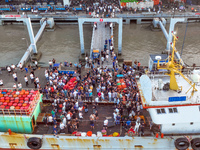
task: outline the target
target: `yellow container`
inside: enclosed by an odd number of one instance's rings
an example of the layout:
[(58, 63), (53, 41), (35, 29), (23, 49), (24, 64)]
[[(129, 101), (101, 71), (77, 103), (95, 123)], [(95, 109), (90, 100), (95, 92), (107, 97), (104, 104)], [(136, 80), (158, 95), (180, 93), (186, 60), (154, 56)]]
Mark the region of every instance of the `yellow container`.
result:
[(99, 53), (99, 50), (93, 50), (93, 53)]

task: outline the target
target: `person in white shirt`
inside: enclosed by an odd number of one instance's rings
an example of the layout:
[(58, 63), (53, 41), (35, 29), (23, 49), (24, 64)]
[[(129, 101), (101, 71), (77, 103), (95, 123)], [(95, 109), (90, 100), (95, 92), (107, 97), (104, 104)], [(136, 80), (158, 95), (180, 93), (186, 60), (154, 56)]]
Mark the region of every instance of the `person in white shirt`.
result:
[(119, 109), (117, 107), (115, 110), (117, 113), (118, 115), (119, 113)]
[(34, 76), (31, 72), (30, 75), (31, 83), (35, 82), (34, 81)]
[(109, 55), (107, 53), (106, 57), (106, 61), (108, 64)]
[(52, 69), (53, 68), (52, 64), (53, 64), (51, 60), (49, 60), (49, 69)]
[(111, 94), (112, 94), (109, 90), (108, 95), (110, 103), (111, 101)]
[(35, 78), (37, 85), (39, 82), (39, 78), (37, 76), (36, 79)]
[(22, 85), (19, 81), (18, 83), (18, 88), (21, 89), (22, 89)]
[(13, 72), (13, 78), (15, 81), (16, 83), (18, 81), (17, 76), (15, 72)]
[(140, 123), (141, 122), (137, 121), (136, 122), (134, 130), (136, 135), (138, 134)]
[(70, 119), (71, 121), (71, 117), (69, 112), (66, 117), (68, 122)]
[(66, 128), (66, 124), (67, 122), (66, 117), (63, 118), (63, 123)]
[(17, 86), (14, 82), (13, 87), (15, 90), (17, 87)]
[(48, 121), (48, 123), (49, 121), (52, 126), (53, 123), (53, 117), (51, 116), (49, 116)]
[(96, 97), (95, 100), (96, 105), (99, 101), (99, 97)]
[(80, 110), (79, 114), (79, 118), (82, 119), (83, 119), (83, 114)]
[(106, 51), (106, 52), (108, 55), (110, 51), (109, 50), (108, 48)]
[(36, 68), (38, 68), (38, 63), (35, 59), (35, 63), (34, 61)]
[(103, 126), (106, 131), (107, 129), (108, 123), (108, 119), (106, 118), (104, 121), (104, 125)]
[(113, 114), (114, 122), (116, 122), (117, 112), (114, 112)]
[(23, 67), (21, 63), (19, 65), (20, 70), (23, 71)]
[(103, 55), (101, 58), (102, 64), (103, 66), (104, 59)]
[(28, 78), (25, 74), (24, 79), (27, 87), (29, 85), (28, 82)]
[(7, 68), (7, 69), (9, 76), (11, 73), (11, 69), (9, 65)]
[(88, 57), (86, 55), (85, 59), (87, 66), (89, 62), (88, 60)]
[(112, 27), (112, 21), (110, 24), (110, 30)]
[(105, 100), (104, 95), (103, 91), (102, 93), (101, 91), (101, 98), (103, 102)]
[(74, 96), (74, 101), (76, 99), (78, 91), (77, 93), (76, 89), (73, 94)]
[(47, 81), (49, 80), (49, 76), (48, 72), (45, 72), (45, 76)]
[(1, 78), (0, 82), (0, 86), (3, 86), (3, 80)]
[(110, 51), (114, 50), (113, 49), (113, 45), (110, 45)]
[(14, 72), (15, 68), (15, 65), (13, 64), (12, 63), (11, 68)]
[(64, 129), (65, 127), (64, 123), (62, 121), (60, 124), (60, 133), (65, 133)]

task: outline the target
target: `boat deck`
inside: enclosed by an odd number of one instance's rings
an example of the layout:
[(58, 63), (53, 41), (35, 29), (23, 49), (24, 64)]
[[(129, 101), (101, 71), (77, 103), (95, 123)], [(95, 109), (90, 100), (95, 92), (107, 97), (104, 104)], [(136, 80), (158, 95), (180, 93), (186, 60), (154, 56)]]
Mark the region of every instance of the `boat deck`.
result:
[[(176, 78), (178, 86), (181, 88), (181, 92), (179, 92), (172, 90), (167, 91), (161, 90), (160, 90), (154, 87), (158, 87), (158, 79), (161, 79), (163, 85), (170, 82), (170, 77), (168, 76), (163, 77), (159, 78), (154, 78), (154, 80), (152, 80), (152, 89), (154, 89), (153, 91), (156, 101), (168, 101), (168, 98), (171, 97), (186, 97), (186, 103), (195, 103), (197, 102), (200, 89), (199, 84), (196, 84), (195, 88), (199, 91), (195, 92), (194, 93), (193, 97), (191, 97), (191, 93), (193, 89), (189, 83), (181, 76), (180, 75), (176, 75)], [(188, 78), (189, 80), (189, 75)]]
[[(115, 125), (113, 122), (113, 117), (114, 105), (112, 104), (100, 103), (97, 107), (99, 118), (96, 122), (95, 120), (94, 128), (95, 129), (91, 130), (89, 117), (92, 113), (92, 104), (88, 104), (88, 113), (83, 113), (83, 118), (81, 121), (80, 119), (78, 131), (80, 132), (84, 132), (91, 131), (95, 134), (103, 129), (103, 122), (105, 119), (105, 117), (110, 118), (109, 121), (107, 132), (107, 135), (114, 134), (112, 133), (116, 132), (120, 133), (120, 136), (125, 136), (126, 131), (127, 132), (123, 126), (122, 125)], [(53, 125), (49, 124), (47, 125), (49, 126), (45, 126), (44, 122), (42, 122), (42, 120), (45, 115), (46, 114), (50, 114), (53, 107), (52, 108), (51, 103), (45, 103), (42, 112), (38, 118), (37, 121), (37, 126), (36, 126), (34, 131), (33, 134), (52, 134), (53, 132)], [(151, 133), (148, 122), (149, 122), (149, 115), (147, 111), (145, 110), (143, 110), (142, 115), (143, 113), (146, 122), (146, 126), (144, 132), (146, 137), (147, 136), (151, 136)], [(62, 113), (57, 113), (56, 117), (57, 119), (58, 129), (59, 131), (60, 114)], [(65, 128), (65, 133), (61, 133), (64, 134), (69, 134), (67, 128)], [(128, 116), (127, 111), (124, 111), (124, 116)], [(133, 125), (135, 121), (132, 121)]]
[[(105, 119), (105, 117), (111, 118), (109, 121), (109, 126), (107, 131), (108, 135), (113, 133), (114, 132), (118, 132), (122, 136), (124, 136), (126, 131), (123, 127), (122, 125), (115, 126), (112, 121), (114, 109), (114, 103), (109, 103), (111, 102), (103, 101), (105, 102), (100, 102), (97, 108), (99, 116), (99, 118), (95, 123), (94, 130), (93, 128), (93, 133), (97, 134), (97, 131), (101, 131), (103, 128), (103, 122)], [(50, 99), (46, 100), (44, 96), (43, 99), (43, 109), (39, 116), (37, 120), (37, 125), (36, 125), (33, 133), (36, 134), (52, 134), (53, 132), (53, 125), (48, 125), (48, 127), (45, 126), (44, 122), (42, 122), (44, 116), (51, 113), (53, 107), (52, 106), (53, 99)], [(83, 119), (80, 121), (78, 131), (82, 132), (86, 132), (91, 130), (90, 124), (89, 117), (92, 112), (92, 103), (87, 101), (88, 105), (89, 111), (88, 113), (83, 113)], [(4, 85), (0, 87), (3, 89), (8, 88), (10, 88), (9, 89), (13, 87), (13, 85), (15, 82), (11, 74), (9, 76), (7, 70), (4, 71), (3, 70), (1, 75), (0, 73), (0, 79), (4, 80)], [(29, 88), (34, 89), (34, 84), (29, 81), (29, 83), (28, 87), (26, 87), (24, 79), (24, 76), (27, 75), (30, 81), (29, 75), (31, 70), (30, 68), (27, 74), (25, 71), (21, 72), (21, 70), (15, 70), (16, 74), (17, 72), (18, 82), (22, 82), (22, 87), (24, 88)], [(36, 77), (39, 77), (41, 87), (44, 87), (46, 83), (46, 79), (44, 75), (45, 69), (47, 68), (39, 68), (34, 71)], [(151, 134), (149, 126), (149, 113), (145, 110), (144, 109), (142, 113), (145, 119), (146, 123), (145, 131), (145, 136), (150, 136)], [(57, 113), (57, 118), (58, 126), (59, 128), (60, 117), (60, 113)], [(82, 70), (82, 75), (87, 72), (87, 68), (83, 69)], [(124, 113), (123, 116), (128, 116), (126, 109), (124, 109)], [(66, 128), (65, 133), (65, 134), (69, 134)], [(94, 92), (95, 96), (96, 92)], [(133, 124), (134, 126), (134, 122), (133, 120)], [(124, 108), (126, 107), (125, 105)]]

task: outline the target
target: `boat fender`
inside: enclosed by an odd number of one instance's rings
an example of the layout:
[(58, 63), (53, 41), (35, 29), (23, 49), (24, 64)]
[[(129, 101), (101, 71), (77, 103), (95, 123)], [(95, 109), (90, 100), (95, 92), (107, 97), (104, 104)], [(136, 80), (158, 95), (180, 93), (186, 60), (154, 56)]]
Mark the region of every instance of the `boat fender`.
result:
[(179, 150), (186, 150), (189, 146), (190, 143), (189, 142), (187, 138), (180, 138), (176, 139), (174, 143), (176, 148)]
[(42, 146), (42, 140), (40, 138), (34, 137), (32, 137), (28, 139), (27, 146), (32, 149), (40, 149)]
[(191, 146), (193, 150), (200, 150), (200, 138), (195, 138), (191, 140)]

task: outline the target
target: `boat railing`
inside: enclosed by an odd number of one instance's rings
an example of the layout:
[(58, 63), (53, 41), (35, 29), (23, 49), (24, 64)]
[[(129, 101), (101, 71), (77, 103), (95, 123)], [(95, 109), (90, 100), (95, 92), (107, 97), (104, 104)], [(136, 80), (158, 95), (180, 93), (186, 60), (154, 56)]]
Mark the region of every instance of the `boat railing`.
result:
[(37, 105), (38, 99), (34, 98), (34, 99), (28, 108), (29, 109), (0, 109), (0, 115), (4, 115), (15, 116), (25, 116), (23, 115), (28, 116), (32, 116), (33, 113)]
[(24, 115), (28, 116), (32, 116), (33, 113), (40, 99), (41, 94), (38, 92), (35, 97), (34, 97), (32, 101), (29, 101), (30, 106), (29, 104), (28, 108), (24, 109), (26, 108), (22, 109), (15, 109), (15, 107), (14, 105), (12, 109), (11, 107), (13, 106), (10, 107), (10, 109), (6, 109), (2, 108), (0, 110), (0, 115), (16, 115), (14, 116), (18, 115), (22, 115), (20, 116)]
[(15, 116), (29, 116), (29, 111), (27, 110), (20, 110), (22, 109), (17, 110), (13, 109), (14, 110), (8, 109), (0, 109), (0, 115), (4, 115)]

